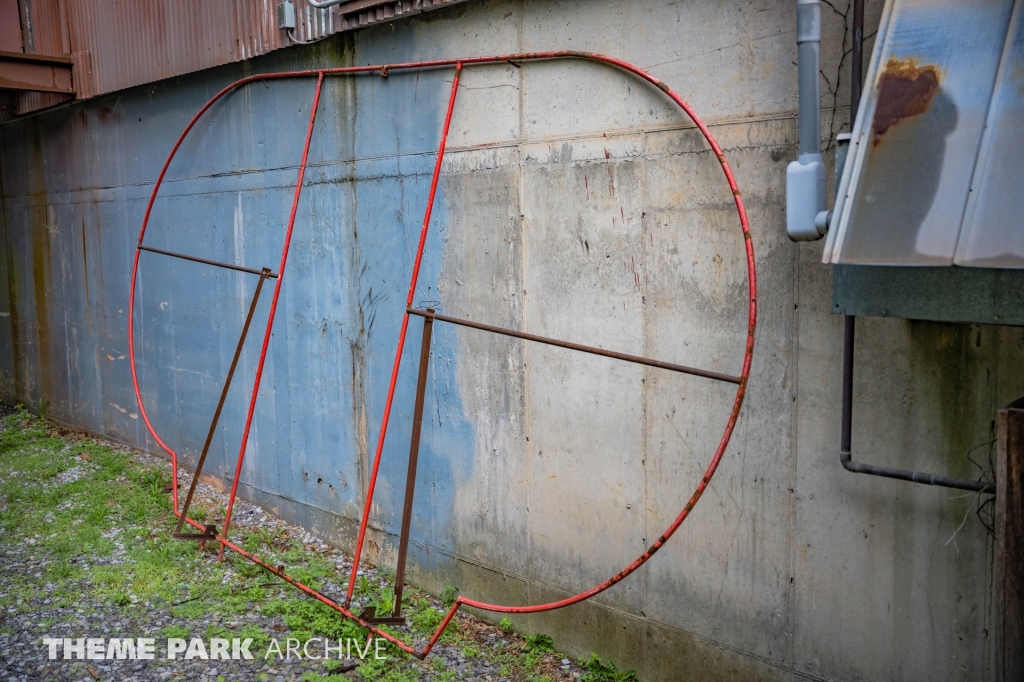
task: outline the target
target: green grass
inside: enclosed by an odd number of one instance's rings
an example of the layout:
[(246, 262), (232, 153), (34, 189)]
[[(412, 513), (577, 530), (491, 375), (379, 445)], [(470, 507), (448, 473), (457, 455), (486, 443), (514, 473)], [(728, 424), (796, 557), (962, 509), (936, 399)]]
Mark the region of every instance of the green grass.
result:
[[(311, 637), (366, 640), (367, 632), (317, 600), (307, 597), (234, 552), (227, 552), (223, 563), (217, 562), (215, 542), (198, 552), (196, 544), (171, 541), (169, 536), (176, 523), (165, 487), (171, 480), (166, 464), (144, 463), (127, 451), (65, 430), (24, 409), (0, 418), (0, 504), (0, 529), (8, 543), (23, 545), (46, 565), (38, 573), (4, 576), (0, 608), (11, 615), (33, 612), (37, 593), (49, 582), (50, 608), (77, 608), (87, 615), (93, 603), (120, 608), (164, 609), (185, 623), (164, 626), (159, 637), (251, 637), (253, 654), (260, 659), (272, 638), (295, 637), (303, 644)], [(524, 642), (512, 633), (513, 623), (504, 617), (498, 625), (513, 643), (496, 647), (474, 640), (453, 620), (440, 641), (445, 645), (459, 647), (467, 660), (485, 660), (500, 667), (500, 675), (535, 682), (551, 682), (536, 671), (544, 657), (556, 656), (550, 636), (534, 634)], [(283, 565), (290, 575), (317, 590), (327, 582), (345, 588), (348, 577), (325, 557), (310, 551), (279, 527), (233, 530), (234, 540), (272, 565)], [(402, 605), (412, 633), (387, 630), (411, 643), (433, 634), (446, 613), (424, 593), (407, 587)], [(388, 644), (386, 661), (366, 660), (356, 677), (366, 682), (413, 682), (423, 674), (407, 654)], [(393, 573), (383, 570), (375, 577), (359, 576), (353, 593), (361, 605), (374, 605), (379, 613), (390, 612), (394, 606)], [(580, 682), (632, 682), (636, 677), (593, 655), (580, 663), (585, 670)], [(255, 611), (284, 623), (271, 633), (252, 623), (231, 628), (201, 625), (215, 615), (225, 620)], [(336, 660), (319, 672), (306, 673), (305, 682), (337, 682), (347, 678), (334, 673)], [(194, 519), (223, 519), (224, 508), (193, 504)], [(426, 662), (435, 670), (435, 682), (455, 680), (457, 676), (435, 657)], [(450, 607), (459, 595), (458, 587), (445, 584), (439, 602)], [(119, 564), (103, 565), (115, 557)]]

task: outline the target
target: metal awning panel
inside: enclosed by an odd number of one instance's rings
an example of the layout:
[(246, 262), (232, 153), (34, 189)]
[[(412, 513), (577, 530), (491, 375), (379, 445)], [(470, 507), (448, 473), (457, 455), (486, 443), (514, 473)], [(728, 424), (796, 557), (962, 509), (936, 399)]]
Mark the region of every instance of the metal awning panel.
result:
[(1024, 128), (1024, 2), (1017, 2), (992, 101), (955, 259), (956, 265), (1024, 268)]
[(1005, 176), (1007, 165), (1024, 163), (1024, 145), (1020, 141), (1024, 120), (1020, 115), (1022, 71), (1019, 23), (1023, 0), (977, 0), (969, 4), (951, 0), (887, 0), (838, 195), (823, 261), (843, 264), (921, 266), (980, 265), (991, 267), (1024, 267), (1024, 224), (1005, 219), (1011, 210), (998, 207), (1012, 195), (1020, 203), (1019, 179)]

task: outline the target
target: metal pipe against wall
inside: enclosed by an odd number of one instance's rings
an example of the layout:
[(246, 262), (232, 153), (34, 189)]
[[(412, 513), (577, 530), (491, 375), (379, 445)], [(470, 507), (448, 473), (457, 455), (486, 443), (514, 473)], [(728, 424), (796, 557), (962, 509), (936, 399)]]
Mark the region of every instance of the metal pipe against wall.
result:
[(864, 22), (864, 0), (854, 0), (853, 17), (854, 24), (853, 29), (853, 37), (851, 73), (851, 102), (850, 123), (852, 128), (859, 110), (859, 105), (861, 97), (863, 76), (862, 71), (863, 64)]
[[(843, 372), (840, 459), (842, 466), (848, 471), (909, 481), (923, 484), (995, 494), (995, 484), (972, 480), (860, 463), (852, 460), (852, 421), (855, 336), (855, 317), (847, 315), (844, 321)], [(857, 117), (862, 90), (864, 0), (854, 0), (854, 17), (851, 80), (851, 128)]]
[(799, 101), (799, 146), (800, 160), (804, 161), (805, 155), (818, 155), (816, 160), (821, 161), (820, 86), (820, 68), (821, 8), (818, 0), (798, 0), (797, 11), (798, 77)]
[(825, 210), (826, 187), (825, 172), (821, 151), (819, 52), (821, 32), (821, 10), (819, 0), (798, 0), (796, 34), (798, 49), (799, 158), (787, 166), (787, 234), (793, 241), (808, 241), (820, 239), (827, 229), (828, 214)]

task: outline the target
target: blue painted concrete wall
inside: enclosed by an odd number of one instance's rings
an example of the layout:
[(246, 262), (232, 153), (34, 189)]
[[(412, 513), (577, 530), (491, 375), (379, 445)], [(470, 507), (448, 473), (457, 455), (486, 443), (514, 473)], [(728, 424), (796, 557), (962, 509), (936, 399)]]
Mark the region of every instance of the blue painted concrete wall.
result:
[[(279, 306), (244, 471), (244, 482), (255, 489), (313, 508), (358, 518), (370, 453), (375, 445), (452, 75), (451, 70), (325, 81)], [(4, 398), (46, 408), (53, 417), (152, 451), (131, 387), (125, 338), (131, 257), (153, 180), (182, 128), (208, 98), (227, 83), (258, 70), (271, 71), (351, 63), (353, 50), (336, 43), (319, 49), (278, 54), (251, 65), (228, 67), (50, 112), (2, 126), (6, 278), (2, 382)], [(144, 244), (222, 261), (278, 269), (316, 78), (250, 84), (218, 102), (194, 128), (172, 163), (153, 210)], [(139, 378), (151, 421), (168, 444), (192, 463), (200, 450), (257, 280), (255, 276), (142, 252), (138, 281), (136, 335)], [(399, 383), (374, 520), (379, 527), (397, 533), (419, 344), (419, 321), (414, 321)], [(230, 480), (236, 459), (272, 290), (272, 281), (263, 294), (205, 470)], [(454, 494), (447, 457), (437, 458), (437, 447), (470, 450), (473, 434), (461, 423), (457, 429), (426, 429), (422, 493), (417, 501), (416, 535), (442, 545), (450, 507), (435, 501)], [(447, 221), (444, 200), (437, 202), (417, 300), (436, 298), (441, 243)], [(434, 380), (449, 385), (452, 362), (434, 364)], [(433, 348), (438, 357), (451, 357), (452, 345), (441, 332)], [(452, 391), (442, 398), (459, 413), (458, 396)]]

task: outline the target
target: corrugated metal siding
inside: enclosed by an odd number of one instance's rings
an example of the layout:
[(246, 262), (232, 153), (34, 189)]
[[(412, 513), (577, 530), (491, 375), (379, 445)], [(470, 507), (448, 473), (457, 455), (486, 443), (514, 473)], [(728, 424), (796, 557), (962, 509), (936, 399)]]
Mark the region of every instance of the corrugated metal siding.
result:
[[(27, 0), (32, 17), (35, 51), (40, 54), (71, 54), (74, 61), (75, 90), (78, 100), (258, 56), (292, 44), (285, 31), (277, 29), (277, 0), (215, 0), (193, 3), (170, 3), (165, 0), (134, 0), (130, 2), (103, 0)], [(325, 9), (312, 8), (306, 0), (296, 0), (296, 39), (307, 41), (465, 0), (354, 0)], [(67, 101), (67, 96), (43, 96), (33, 93), (19, 98), (17, 113), (21, 114)]]
[(61, 28), (67, 23), (62, 16), (62, 7), (68, 3), (55, 0), (32, 0), (27, 3), (31, 20), (31, 25), (33, 52), (37, 54), (48, 55), (61, 55), (67, 53), (67, 46), (63, 43), (67, 38), (67, 30)]
[(73, 95), (68, 94), (28, 91), (20, 91), (15, 93), (15, 115), (21, 115), (42, 109), (52, 107), (74, 99)]

